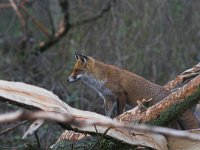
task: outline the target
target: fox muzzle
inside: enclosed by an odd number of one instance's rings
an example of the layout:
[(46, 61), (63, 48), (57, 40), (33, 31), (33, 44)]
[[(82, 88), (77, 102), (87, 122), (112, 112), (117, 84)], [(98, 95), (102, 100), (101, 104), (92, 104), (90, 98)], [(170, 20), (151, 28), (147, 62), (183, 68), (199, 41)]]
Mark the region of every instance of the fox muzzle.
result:
[(74, 82), (80, 79), (81, 79), (82, 75), (79, 75), (75, 77), (69, 76), (67, 80), (69, 82)]

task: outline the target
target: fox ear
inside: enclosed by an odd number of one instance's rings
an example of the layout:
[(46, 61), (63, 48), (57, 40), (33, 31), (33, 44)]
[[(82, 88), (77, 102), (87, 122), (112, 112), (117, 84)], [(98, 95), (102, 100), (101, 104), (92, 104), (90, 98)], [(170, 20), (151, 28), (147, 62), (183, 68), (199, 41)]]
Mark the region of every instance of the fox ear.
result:
[(82, 63), (84, 63), (85, 65), (86, 61), (87, 63), (88, 57), (80, 54), (75, 54), (75, 59), (78, 60), (80, 59)]
[(78, 60), (80, 58), (78, 54), (75, 54), (75, 59)]
[(88, 57), (83, 55), (79, 55), (79, 57), (83, 64), (86, 64), (88, 59)]

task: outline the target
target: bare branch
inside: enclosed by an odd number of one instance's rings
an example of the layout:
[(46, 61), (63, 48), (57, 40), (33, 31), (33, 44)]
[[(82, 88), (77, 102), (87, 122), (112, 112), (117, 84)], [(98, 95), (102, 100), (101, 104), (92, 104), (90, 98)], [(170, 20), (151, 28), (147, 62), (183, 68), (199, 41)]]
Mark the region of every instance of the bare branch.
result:
[(13, 9), (16, 13), (20, 21), (23, 28), (24, 28), (26, 23), (22, 15), (18, 9), (18, 8), (14, 1), (13, 0), (9, 0), (10, 3)]
[(38, 131), (34, 132), (34, 136), (35, 135), (38, 147), (39, 150), (41, 150), (41, 145), (38, 135), (37, 136), (37, 132)]
[(7, 9), (12, 7), (10, 3), (3, 3), (5, 4), (0, 4), (0, 9)]
[(7, 128), (7, 129), (0, 132), (0, 136), (9, 132), (13, 130), (22, 125), (23, 125), (28, 122), (28, 120), (24, 120), (26, 121), (23, 121), (17, 124), (12, 127)]
[[(94, 128), (94, 124), (96, 125), (98, 132), (102, 134), (106, 131), (108, 127), (114, 127), (116, 123), (117, 124), (121, 125), (122, 123), (119, 122), (98, 114), (91, 112), (84, 111), (78, 110), (74, 108), (69, 108), (69, 112), (65, 111), (61, 111), (64, 113), (57, 113), (56, 109), (52, 112), (33, 112), (35, 113), (24, 111), (20, 111), (13, 113), (4, 115), (0, 115), (0, 122), (11, 122), (14, 120), (24, 120), (28, 118), (31, 120), (40, 119), (44, 119), (53, 120), (57, 122), (61, 122), (61, 123), (66, 125), (65, 128), (76, 131), (88, 133), (96, 134), (96, 130)], [(126, 130), (128, 129), (121, 129), (113, 128), (111, 129), (110, 129), (106, 136), (106, 137), (110, 138), (133, 145), (141, 145), (157, 149), (163, 149), (165, 150), (167, 146), (166, 139), (161, 135), (154, 134), (148, 133), (142, 133), (134, 130), (128, 131)], [(43, 102), (44, 99), (39, 100)], [(1, 95), (2, 93), (2, 89), (0, 93)], [(41, 98), (43, 97), (41, 96), (37, 95)], [(16, 90), (15, 93), (16, 95)]]
[[(85, 19), (70, 24), (69, 17), (69, 10), (68, 5), (69, 5), (67, 0), (63, 0), (65, 1), (60, 1), (60, 5), (64, 14), (62, 19), (60, 23), (60, 26), (57, 32), (53, 35), (51, 35), (46, 27), (36, 18), (31, 14), (29, 12), (24, 6), (25, 5), (21, 4), (18, 6), (29, 16), (30, 16), (33, 21), (38, 28), (39, 29), (48, 37), (46, 41), (41, 41), (37, 47), (34, 49), (36, 49), (35, 52), (43, 52), (47, 50), (47, 49), (55, 44), (66, 35), (71, 28), (80, 26), (81, 25), (87, 24), (87, 23), (95, 21), (102, 17), (103, 17), (103, 15), (109, 11), (111, 7), (111, 5), (110, 1), (98, 12), (95, 15)], [(24, 21), (22, 16), (19, 12), (17, 7), (13, 7), (21, 21), (21, 23), (24, 27), (25, 23), (25, 21)], [(0, 4), (0, 9), (3, 8), (9, 8), (13, 5), (9, 4)], [(14, 4), (13, 0), (9, 0), (12, 1)]]
[(19, 3), (18, 7), (16, 4), (13, 0), (9, 0), (10, 2), (10, 4), (6, 3), (7, 4), (0, 4), (0, 9), (11, 8), (11, 6), (16, 13), (21, 23), (22, 27), (25, 27), (26, 22), (25, 21), (22, 14), (20, 12), (18, 8), (19, 5), (19, 8), (23, 10), (25, 14), (26, 13), (29, 17), (30, 16), (36, 26), (41, 31), (49, 38), (51, 38), (52, 35), (51, 35), (46, 27), (35, 17), (30, 13), (29, 12), (24, 5), (25, 3), (26, 5), (26, 2), (20, 3)]
[(71, 28), (71, 25), (69, 21), (69, 7), (68, 0), (61, 0), (59, 1), (60, 5), (60, 6), (63, 12), (64, 13), (61, 21), (59, 27), (58, 31), (50, 38), (44, 41), (41, 41), (37, 47), (36, 47), (35, 51), (36, 53), (39, 52), (43, 52), (45, 51), (50, 47), (55, 44), (66, 35)]
[(104, 6), (98, 13), (93, 16), (92, 16), (89, 18), (83, 19), (83, 20), (72, 23), (70, 23), (69, 14), (69, 5), (67, 0), (63, 0), (65, 1), (60, 1), (60, 5), (64, 14), (64, 15), (60, 23), (60, 26), (58, 30), (53, 37), (50, 38), (45, 41), (40, 42), (38, 46), (35, 51), (36, 52), (43, 52), (47, 50), (47, 49), (55, 44), (66, 35), (71, 28), (80, 26), (90, 22), (95, 21), (102, 17), (103, 17), (103, 15), (109, 11), (111, 7), (110, 0), (109, 3)]
[(110, 1), (102, 8), (103, 9), (98, 12), (98, 13), (91, 17), (78, 21), (71, 24), (72, 27), (75, 27), (86, 24), (87, 23), (98, 20), (98, 19), (103, 17), (103, 15), (109, 11), (110, 11), (111, 7), (111, 2)]
[(42, 23), (43, 22), (41, 22), (34, 16), (30, 13), (29, 12), (26, 8), (25, 6), (21, 5), (19, 5), (20, 7), (24, 12), (25, 13), (32, 19), (37, 28), (41, 31), (49, 38), (51, 38), (52, 35), (50, 34), (48, 30)]
[[(199, 75), (182, 88), (176, 91), (167, 97), (163, 101), (156, 104), (148, 109), (138, 113), (136, 117), (132, 113), (134, 109), (123, 114), (120, 119), (121, 122), (106, 117), (92, 112), (84, 111), (73, 108), (63, 102), (55, 95), (53, 93), (41, 88), (34, 86), (18, 82), (0, 81), (0, 96), (10, 102), (13, 102), (30, 106), (46, 111), (48, 112), (33, 112), (35, 113), (27, 112), (17, 112), (14, 117), (19, 119), (16, 120), (21, 120), (28, 119), (33, 120), (37, 119), (52, 120), (56, 122), (60, 122), (65, 125), (66, 125), (65, 129), (72, 129), (75, 131), (90, 133), (95, 134), (97, 129), (99, 134), (103, 134), (110, 126), (111, 128), (106, 135), (106, 137), (116, 139), (132, 145), (141, 145), (157, 149), (166, 149), (166, 140), (163, 135), (159, 135), (152, 133), (146, 132), (142, 132), (141, 125), (133, 125), (135, 117), (137, 121), (141, 121), (143, 124), (159, 117), (162, 112), (169, 108), (173, 105), (179, 103), (177, 106), (181, 105), (180, 102), (184, 102), (184, 98), (187, 102), (187, 100), (190, 95), (191, 100), (189, 104), (184, 106), (182, 109), (177, 109), (180, 113), (197, 103), (199, 99), (200, 94), (199, 90), (200, 80), (200, 75)], [(13, 120), (13, 115), (8, 115), (0, 117), (0, 122), (9, 122)], [(127, 116), (130, 118), (127, 122), (123, 115)], [(171, 131), (166, 133), (158, 130), (158, 133), (161, 133), (165, 135)], [(172, 121), (168, 117), (164, 117), (164, 121), (168, 120)], [(176, 117), (177, 117), (176, 111), (172, 114)], [(186, 136), (181, 133), (180, 137)], [(94, 125), (96, 125), (96, 130), (94, 129)], [(143, 130), (148, 132), (149, 130)], [(189, 137), (191, 135), (186, 135)], [(131, 125), (129, 124), (131, 121)]]
[[(196, 140), (200, 140), (200, 134), (194, 134), (187, 131), (181, 131), (173, 129), (168, 128), (151, 126), (145, 125), (139, 124), (141, 125), (131, 125), (127, 123), (119, 122), (115, 120), (109, 121), (95, 120), (97, 119), (89, 120), (84, 120), (84, 121), (76, 116), (71, 116), (68, 114), (66, 114), (51, 112), (37, 111), (39, 112), (21, 111), (16, 111), (18, 112), (14, 112), (0, 115), (0, 123), (5, 123), (17, 121), (22, 120), (29, 120), (42, 119), (49, 120), (66, 124), (71, 124), (73, 127), (73, 125), (77, 127), (91, 127), (96, 126), (107, 127), (106, 132), (100, 134), (104, 134), (108, 132), (108, 127), (109, 129), (114, 128), (120, 128), (128, 130), (128, 131), (135, 130), (143, 132), (149, 132), (167, 135), (172, 136), (189, 139)], [(96, 133), (96, 130), (98, 130), (97, 128), (94, 133)], [(99, 134), (99, 130), (98, 133), (96, 134)]]

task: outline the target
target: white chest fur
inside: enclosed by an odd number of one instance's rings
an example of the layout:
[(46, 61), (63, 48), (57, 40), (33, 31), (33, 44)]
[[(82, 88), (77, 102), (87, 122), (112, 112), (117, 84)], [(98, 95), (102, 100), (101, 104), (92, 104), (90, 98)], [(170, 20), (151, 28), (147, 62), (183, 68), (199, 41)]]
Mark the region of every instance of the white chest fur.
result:
[(108, 80), (100, 80), (95, 78), (91, 75), (86, 75), (88, 76), (85, 76), (82, 78), (84, 83), (85, 83), (92, 88), (97, 92), (98, 92), (100, 96), (104, 99), (104, 95), (113, 95), (112, 91), (109, 89), (105, 87), (105, 85), (107, 81)]

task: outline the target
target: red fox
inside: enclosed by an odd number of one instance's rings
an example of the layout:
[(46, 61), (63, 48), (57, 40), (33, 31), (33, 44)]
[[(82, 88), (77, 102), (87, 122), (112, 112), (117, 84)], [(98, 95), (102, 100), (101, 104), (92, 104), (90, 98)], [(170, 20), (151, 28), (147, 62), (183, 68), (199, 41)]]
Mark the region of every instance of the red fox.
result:
[(102, 97), (104, 101), (105, 109), (106, 116), (111, 116), (112, 111), (114, 107), (115, 102), (117, 102), (117, 111), (118, 115), (124, 112), (126, 102), (127, 103), (133, 106), (137, 105), (137, 100), (141, 100), (144, 99), (148, 100), (152, 98), (153, 103), (158, 102), (169, 94), (169, 92), (159, 85), (153, 83), (135, 74), (125, 70), (116, 67), (111, 65), (105, 64), (91, 57), (86, 56), (78, 54), (75, 55), (76, 62), (72, 74), (68, 78), (68, 82), (74, 82), (80, 79), (85, 83), (95, 90)]
[[(133, 106), (137, 106), (137, 100), (143, 100), (143, 99), (147, 100), (152, 99), (150, 105), (154, 104), (170, 94), (170, 92), (166, 90), (161, 86), (153, 83), (135, 74), (130, 72), (111, 65), (105, 64), (91, 57), (77, 54), (75, 56), (76, 62), (72, 74), (68, 78), (68, 82), (74, 82), (80, 79), (81, 80), (95, 90), (103, 98), (105, 107), (105, 111), (106, 115), (110, 117), (113, 109), (114, 104), (117, 102), (117, 111), (118, 115), (124, 112), (126, 102), (127, 103)], [(184, 129), (193, 129), (199, 127), (199, 123), (197, 119), (194, 115), (191, 110), (187, 110), (180, 118), (179, 116), (178, 122), (179, 128)]]

